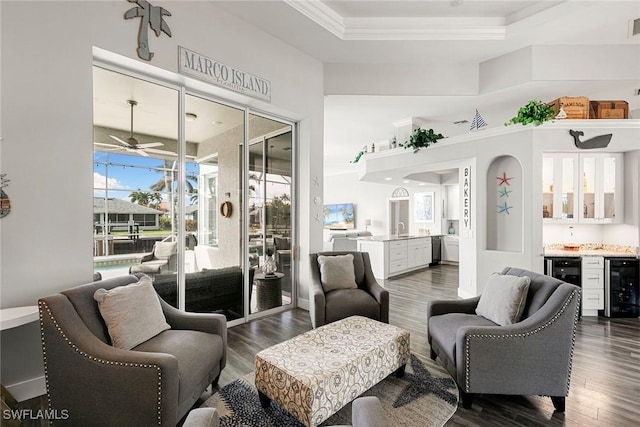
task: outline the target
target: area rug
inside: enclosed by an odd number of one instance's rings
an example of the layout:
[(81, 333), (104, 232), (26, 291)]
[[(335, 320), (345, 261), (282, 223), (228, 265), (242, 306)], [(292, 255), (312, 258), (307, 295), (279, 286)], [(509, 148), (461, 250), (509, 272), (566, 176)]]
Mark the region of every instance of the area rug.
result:
[[(412, 353), (403, 378), (391, 375), (362, 395), (378, 396), (390, 423), (399, 426), (441, 427), (457, 411), (458, 393), (455, 383), (444, 369), (429, 359)], [(269, 408), (263, 409), (260, 404), (256, 389), (253, 382), (255, 374), (251, 373), (225, 386), (218, 392), (203, 403), (202, 407), (216, 407), (220, 415), (221, 427), (238, 427), (242, 426), (261, 427), (299, 427), (303, 425), (272, 401)], [(351, 424), (351, 404), (349, 404), (320, 425), (325, 426), (344, 424)]]

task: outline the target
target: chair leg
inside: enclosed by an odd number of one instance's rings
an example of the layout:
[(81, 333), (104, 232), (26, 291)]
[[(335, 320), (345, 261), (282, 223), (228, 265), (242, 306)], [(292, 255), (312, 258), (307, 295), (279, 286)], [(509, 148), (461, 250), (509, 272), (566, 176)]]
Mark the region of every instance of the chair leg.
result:
[(563, 396), (551, 396), (551, 399), (555, 409), (558, 412), (564, 412), (565, 410), (565, 397)]
[(459, 388), (460, 399), (462, 403), (463, 408), (467, 409), (471, 409), (474, 396), (474, 394), (465, 392), (460, 389)]
[(430, 349), (430, 357), (432, 360), (436, 360), (437, 359), (437, 355), (435, 351), (432, 349)]
[(219, 376), (216, 376), (212, 382), (212, 387), (214, 387), (215, 388), (218, 384), (220, 378), (220, 374), (217, 375)]

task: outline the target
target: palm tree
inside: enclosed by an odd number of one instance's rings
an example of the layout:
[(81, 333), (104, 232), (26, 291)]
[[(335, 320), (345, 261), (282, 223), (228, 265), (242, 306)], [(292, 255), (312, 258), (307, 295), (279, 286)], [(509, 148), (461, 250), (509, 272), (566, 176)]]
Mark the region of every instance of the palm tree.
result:
[(132, 192), (129, 196), (131, 202), (143, 206), (148, 206), (150, 202), (152, 195), (152, 193), (144, 191), (138, 188), (137, 190)]

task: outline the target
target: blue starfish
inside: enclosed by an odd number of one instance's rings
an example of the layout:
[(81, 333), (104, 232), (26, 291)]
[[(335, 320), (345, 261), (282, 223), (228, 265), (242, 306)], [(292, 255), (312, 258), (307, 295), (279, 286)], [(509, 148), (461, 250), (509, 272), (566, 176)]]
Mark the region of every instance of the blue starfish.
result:
[(509, 209), (513, 208), (513, 206), (508, 206), (506, 201), (505, 203), (504, 201), (503, 205), (498, 205), (499, 211), (498, 213), (504, 213), (509, 214)]
[(406, 372), (404, 377), (400, 378), (408, 383), (401, 393), (396, 399), (392, 406), (398, 408), (406, 405), (430, 393), (431, 393), (444, 400), (451, 405), (457, 405), (457, 399), (455, 395), (448, 390), (455, 387), (454, 381), (450, 378), (437, 378), (432, 376), (422, 362), (415, 356), (412, 353), (410, 361), (413, 373)]
[(500, 198), (505, 197), (509, 197), (509, 193), (513, 191), (512, 190), (508, 190), (507, 187), (502, 187), (499, 192)]

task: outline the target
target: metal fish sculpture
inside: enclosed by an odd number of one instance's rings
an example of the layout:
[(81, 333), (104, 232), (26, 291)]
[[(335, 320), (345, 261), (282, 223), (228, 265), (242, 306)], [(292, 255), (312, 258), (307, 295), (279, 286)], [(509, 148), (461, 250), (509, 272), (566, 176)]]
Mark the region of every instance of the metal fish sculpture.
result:
[(573, 136), (574, 140), (575, 146), (580, 149), (591, 149), (606, 148), (609, 144), (612, 138), (612, 134), (606, 134), (593, 137), (585, 141), (580, 141), (580, 136), (584, 135), (584, 131), (578, 131), (570, 130), (569, 133)]

